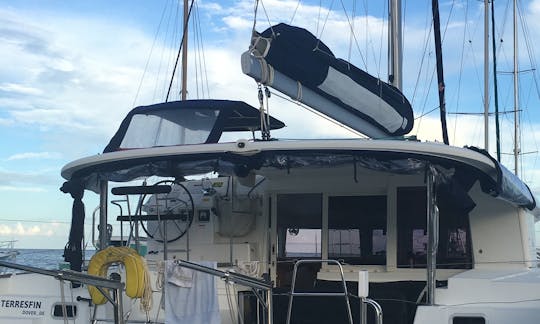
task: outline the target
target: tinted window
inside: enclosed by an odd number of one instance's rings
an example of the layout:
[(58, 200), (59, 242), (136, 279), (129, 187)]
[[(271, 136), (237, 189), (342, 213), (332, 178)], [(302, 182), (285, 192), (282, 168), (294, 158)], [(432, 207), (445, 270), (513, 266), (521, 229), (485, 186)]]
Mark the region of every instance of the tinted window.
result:
[[(412, 188), (398, 188), (397, 210), (398, 222), (398, 267), (425, 268), (427, 261), (427, 214), (426, 187), (414, 187)], [(437, 268), (462, 268), (467, 269), (472, 268), (472, 257), (470, 233), (468, 214), (455, 208), (450, 208), (450, 204), (440, 196), (438, 201), (439, 211), (439, 246), (437, 254)]]
[(329, 232), (328, 253), (329, 259), (341, 259), (350, 264), (386, 264), (386, 196), (335, 196), (329, 198), (329, 208), (328, 212)]
[(322, 194), (283, 194), (277, 196), (277, 210), (278, 216), (277, 220), (278, 234), (278, 258), (284, 258), (313, 257), (321, 257), (322, 209)]

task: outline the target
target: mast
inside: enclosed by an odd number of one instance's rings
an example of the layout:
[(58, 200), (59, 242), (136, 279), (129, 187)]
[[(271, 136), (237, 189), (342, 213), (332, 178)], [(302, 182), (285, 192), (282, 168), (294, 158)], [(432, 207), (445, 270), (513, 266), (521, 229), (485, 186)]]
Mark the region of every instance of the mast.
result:
[(437, 73), (438, 83), (438, 89), (440, 109), (440, 114), (442, 133), (443, 140), (444, 144), (448, 145), (449, 143), (447, 131), (446, 117), (445, 96), (445, 89), (443, 68), (442, 57), (442, 45), (440, 29), (440, 24), (439, 9), (438, 0), (432, 0), (432, 12), (433, 16), (434, 36), (436, 56)]
[(401, 91), (402, 89), (402, 38), (401, 5), (401, 0), (389, 0), (389, 72), (389, 83)]
[(497, 161), (501, 162), (500, 132), (499, 117), (498, 91), (497, 70), (496, 43), (495, 42), (495, 18), (494, 3), (492, 0), (491, 5), (491, 19), (492, 37), (493, 67), (494, 97), (495, 123), (496, 147)]
[(513, 61), (514, 65), (513, 74), (514, 98), (514, 156), (515, 174), (519, 176), (519, 160), (520, 150), (519, 115), (519, 103), (518, 76), (519, 78), (518, 54), (517, 15), (517, 0), (513, 0), (513, 19), (514, 55)]
[(188, 0), (184, 0), (183, 13), (183, 22), (184, 29), (183, 33), (187, 37), (183, 37), (182, 52), (182, 81), (181, 96), (181, 100), (187, 100), (187, 53), (188, 39), (187, 35), (188, 25), (189, 14), (188, 7)]
[(485, 139), (484, 148), (487, 151), (489, 151), (489, 79), (489, 16), (489, 0), (484, 0), (484, 141)]

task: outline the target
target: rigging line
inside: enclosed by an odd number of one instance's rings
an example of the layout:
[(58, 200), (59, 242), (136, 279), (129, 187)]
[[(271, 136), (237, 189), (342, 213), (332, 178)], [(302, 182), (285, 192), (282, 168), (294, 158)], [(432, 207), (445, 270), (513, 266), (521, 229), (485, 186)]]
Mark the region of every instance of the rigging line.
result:
[(204, 68), (203, 65), (202, 52), (203, 54), (202, 45), (202, 40), (201, 21), (199, 9), (198, 4), (195, 4), (195, 19), (193, 23), (193, 27), (195, 32), (196, 37), (197, 53), (198, 62), (197, 66), (199, 70), (200, 76), (201, 82), (200, 80), (201, 99), (205, 98), (204, 85), (204, 79), (203, 72)]
[(367, 138), (366, 136), (359, 132), (345, 125), (340, 123), (321, 113), (317, 111), (316, 111), (310, 107), (299, 102), (291, 99), (276, 92), (273, 91), (269, 92), (273, 95), (297, 105), (302, 108), (303, 108), (320, 117), (323, 118), (332, 123), (363, 138)]
[(327, 22), (330, 14), (332, 10), (334, 2), (334, 0), (332, 0), (331, 5), (330, 3), (330, 7), (327, 11), (327, 13), (325, 19), (325, 20), (321, 28), (320, 34), (317, 35), (318, 40), (317, 47), (317, 48), (325, 28)]
[[(531, 153), (538, 153), (538, 144), (536, 140), (535, 134), (535, 130), (532, 125), (533, 124), (531, 114), (529, 113), (529, 109), (524, 108), (528, 106), (531, 95), (533, 91), (533, 86), (531, 85), (530, 84), (527, 98), (528, 98), (526, 103), (522, 104), (524, 112), (528, 122), (527, 125), (530, 130), (527, 134), (531, 134), (533, 144), (535, 147), (535, 151)], [(524, 151), (520, 152), (522, 156), (526, 154)], [(535, 163), (533, 169), (536, 169), (536, 165)], [(522, 144), (522, 148), (523, 150), (523, 146)]]
[[(508, 65), (508, 62), (512, 61), (508, 56), (503, 45), (504, 41), (503, 38), (504, 32), (506, 29), (506, 25), (508, 20), (510, 9), (510, 7), (511, 1), (507, 1), (506, 4), (505, 10), (503, 16), (503, 22), (501, 30), (498, 34), (499, 42), (499, 46), (497, 50), (497, 56), (501, 58), (501, 51), (502, 53), (502, 58), (503, 56), (505, 61)], [(509, 67), (508, 70), (510, 69)], [(507, 100), (508, 102), (508, 97)]]
[(350, 36), (349, 39), (348, 58), (349, 63), (351, 61), (352, 47), (352, 43), (353, 39), (352, 34), (354, 31), (354, 23), (356, 15), (356, 0), (354, 0), (352, 4), (352, 12), (351, 14), (353, 18), (352, 21), (352, 28), (351, 26), (352, 31)]
[[(465, 22), (463, 32), (462, 44), (460, 62), (460, 68), (457, 87), (456, 112), (459, 112), (461, 93), (461, 83), (463, 75), (464, 62), (465, 50), (465, 41), (468, 24), (469, 2), (468, 0), (465, 9)], [(454, 120), (454, 124), (453, 141), (455, 144), (457, 132), (457, 116)]]
[(446, 34), (449, 24), (451, 18), (453, 13), (455, 2), (455, 0), (453, 0), (450, 9), (450, 13), (449, 11), (448, 17), (446, 22), (444, 31), (442, 37), (442, 41), (444, 42)]
[[(432, 84), (435, 73), (433, 69), (431, 76), (429, 83), (427, 79), (429, 76), (429, 62), (424, 62), (425, 58), (430, 56), (428, 53), (428, 45), (430, 42), (430, 36), (432, 31), (433, 25), (428, 17), (430, 16), (426, 14), (426, 20), (425, 22), (426, 26), (425, 30), (427, 30), (424, 40), (424, 49), (421, 60), (420, 69), (419, 73), (417, 74), (417, 78), (413, 95), (413, 100), (415, 100), (417, 91), (420, 84), (420, 78), (422, 74), (423, 67), (425, 66), (425, 76), (426, 78), (425, 83), (429, 84), (424, 88), (426, 92), (425, 93), (421, 111), (422, 111), (421, 115), (423, 115), (425, 111), (427, 104), (429, 92), (429, 89), (432, 89)], [(416, 136), (420, 130), (420, 126), (423, 119), (419, 119), (417, 126)], [(429, 5), (426, 1), (426, 11), (429, 11)]]
[(297, 5), (294, 11), (289, 24), (292, 25), (293, 22), (298, 9), (300, 7), (301, 1), (302, 0), (298, 0)]
[(439, 106), (438, 106), (434, 108), (417, 117), (414, 118), (414, 120), (420, 119), (425, 116), (426, 116), (435, 111), (439, 109)]
[[(159, 97), (164, 97), (167, 86), (167, 82), (168, 78), (166, 75), (170, 70), (171, 62), (174, 61), (174, 52), (170, 51), (166, 51), (166, 48), (174, 48), (178, 43), (177, 39), (178, 31), (178, 21), (179, 17), (180, 5), (176, 0), (176, 6), (170, 10), (168, 18), (168, 25), (165, 34), (164, 43), (163, 41), (164, 48), (161, 56), (159, 68), (159, 74), (161, 75), (162, 68), (163, 66), (162, 62), (166, 62), (162, 80), (163, 78), (161, 87), (156, 81), (154, 92), (154, 100), (156, 100), (158, 91), (160, 91)], [(165, 60), (164, 58), (167, 53), (167, 57)], [(175, 8), (177, 10), (171, 10)]]
[(258, 10), (258, 6), (259, 0), (255, 0), (254, 9), (254, 17), (252, 29), (252, 36), (255, 33), (256, 29), (257, 16)]
[(322, 4), (322, 0), (319, 0), (319, 7), (317, 20), (316, 31), (316, 35), (320, 34), (319, 33), (319, 25), (321, 16)]
[[(185, 38), (187, 37), (187, 28), (192, 9), (195, 2), (195, 0), (192, 0), (191, 4), (189, 8), (188, 14), (184, 23), (183, 27), (182, 40), (180, 45), (179, 48), (174, 67), (166, 97), (165, 102), (168, 102), (169, 97), (170, 93), (173, 83), (178, 63), (183, 46)], [(182, 85), (183, 87), (186, 85)]]
[[(424, 61), (427, 55), (427, 50), (429, 42), (429, 37), (431, 34), (432, 28), (432, 24), (428, 24), (430, 25), (428, 26), (424, 29), (428, 31), (425, 33), (424, 42), (424, 47), (421, 58), (420, 63), (420, 68), (417, 74), (417, 76), (415, 84), (413, 93), (412, 100), (414, 103), (416, 97), (417, 91), (420, 84), (420, 79), (424, 65)], [(428, 19), (426, 19), (426, 26), (428, 22)]]
[(268, 14), (266, 8), (265, 8), (263, 0), (260, 0), (260, 3), (263, 9), (263, 11), (267, 19), (267, 21), (272, 32), (272, 35), (275, 36), (275, 31), (274, 33), (273, 27)]
[[(427, 89), (433, 89), (432, 85), (435, 77), (435, 70), (433, 70), (431, 74), (431, 79), (430, 77), (429, 82), (426, 88)], [(424, 97), (424, 101), (422, 105), (422, 114), (423, 114), (426, 108), (428, 99), (428, 95), (426, 94)], [(417, 136), (420, 129), (420, 125), (422, 121), (422, 119), (419, 119), (418, 126), (416, 134)], [(426, 90), (428, 91), (430, 90)]]
[[(174, 48), (179, 42), (177, 37), (180, 33), (179, 27), (184, 23), (179, 23), (180, 20), (181, 2), (177, 1), (176, 9), (172, 17), (173, 21), (171, 25), (171, 30), (172, 36), (170, 39), (171, 43), (169, 44), (170, 48)], [(170, 71), (172, 62), (174, 62), (174, 52), (170, 52), (169, 60), (167, 62), (166, 71)], [(165, 76), (164, 83), (163, 92), (165, 91), (167, 82), (167, 78)], [(180, 82), (177, 79), (176, 83), (177, 87)]]
[[(166, 51), (167, 44), (165, 42), (168, 38), (169, 29), (171, 25), (170, 21), (172, 16), (174, 12), (173, 10), (168, 10), (167, 20), (167, 24), (164, 32), (165, 36), (163, 39), (163, 47), (161, 51), (160, 57), (158, 61), (159, 62), (157, 72), (156, 82), (155, 82), (152, 96), (152, 100), (156, 102), (158, 95), (158, 89), (160, 89), (163, 93), (159, 94), (159, 98), (164, 96), (164, 89), (166, 88), (166, 76), (163, 77), (163, 84), (164, 85), (160, 86), (162, 71), (163, 62), (166, 62), (168, 68), (168, 66), (170, 59), (164, 60), (164, 58)], [(165, 71), (169, 71), (167, 68)]]
[(526, 45), (527, 51), (531, 65), (531, 71), (532, 69), (534, 83), (536, 87), (537, 96), (540, 98), (540, 91), (537, 78), (536, 77), (536, 66), (537, 66), (535, 58), (534, 48), (531, 44), (530, 30), (528, 27), (527, 21), (522, 11), (522, 7), (518, 5), (519, 12), (521, 19), (520, 19), (524, 36), (525, 43)]
[(200, 62), (198, 46), (198, 35), (195, 22), (196, 22), (197, 18), (197, 7), (195, 7), (195, 11), (193, 15), (193, 19), (192, 23), (193, 33), (195, 52), (193, 56), (194, 56), (195, 68), (194, 67), (195, 73), (195, 94), (197, 99), (201, 98), (199, 94), (199, 66)]
[[(370, 37), (369, 28), (369, 17), (368, 0), (364, 0), (364, 15), (366, 18), (365, 38), (365, 51), (366, 55), (369, 53), (368, 48), (369, 41)], [(381, 42), (382, 44), (382, 40), (381, 38)]]
[(347, 20), (351, 34), (351, 36), (354, 38), (354, 42), (356, 46), (362, 61), (364, 64), (366, 71), (367, 69), (367, 63), (363, 56), (359, 46), (358, 41), (354, 32), (354, 29), (350, 19), (346, 11), (346, 9), (342, 0), (341, 1), (342, 7), (344, 11), (345, 16)]
[(206, 88), (206, 92), (207, 98), (210, 98), (209, 81), (208, 77), (206, 60), (205, 53), (204, 44), (204, 40), (201, 25), (201, 21), (200, 19), (198, 20), (199, 24), (199, 28), (201, 44), (200, 46), (201, 48), (203, 67), (204, 65), (204, 75)]
[(204, 47), (203, 34), (201, 24), (201, 20), (199, 8), (197, 2), (195, 5), (195, 13), (197, 18), (194, 22), (194, 30), (196, 31), (197, 39), (198, 63), (199, 72), (201, 81), (200, 82), (200, 88), (202, 96), (201, 98), (209, 98), (209, 93), (207, 92), (205, 93), (205, 84), (208, 90), (208, 81), (206, 67), (206, 63), (204, 55)]
[[(385, 21), (388, 25), (389, 23), (388, 19), (388, 14), (384, 14), (389, 12), (389, 8), (387, 7), (388, 1), (384, 1), (383, 4), (382, 24), (381, 25), (381, 34), (379, 45), (379, 52), (378, 50), (379, 56), (377, 61), (376, 54), (374, 53), (373, 55), (377, 65), (377, 75), (380, 80), (381, 71), (383, 64), (382, 65), (383, 45), (384, 41), (383, 40), (383, 35), (385, 34), (385, 30), (387, 30), (387, 28), (385, 28)], [(366, 47), (366, 57), (369, 53)], [(373, 51), (375, 52), (374, 48)], [(367, 48), (367, 43), (366, 46)]]
[[(473, 34), (474, 36), (475, 32), (480, 24), (480, 22), (484, 22), (482, 21), (484, 20), (479, 18), (481, 17), (476, 17), (478, 18), (474, 20), (474, 26), (472, 35), (471, 32), (468, 28), (467, 32), (469, 40), (468, 44), (470, 49), (469, 54), (471, 55), (472, 65), (472, 66), (476, 67), (479, 66), (476, 62), (477, 62), (475, 54), (476, 52), (473, 47), (473, 44), (472, 39), (474, 39)], [(482, 74), (483, 76), (483, 73), (479, 73), (478, 69), (476, 68), (473, 69), (476, 74), (476, 79), (479, 90), (478, 89), (479, 93), (483, 93), (483, 77), (479, 76)], [(480, 16), (481, 12), (479, 10), (478, 15), (479, 16)]]
[(165, 14), (167, 8), (167, 4), (166, 4), (163, 9), (159, 23), (154, 37), (148, 57), (143, 70), (143, 74), (141, 77), (136, 93), (132, 106), (134, 107), (139, 96), (143, 81), (148, 70), (149, 63), (157, 41), (158, 36)]

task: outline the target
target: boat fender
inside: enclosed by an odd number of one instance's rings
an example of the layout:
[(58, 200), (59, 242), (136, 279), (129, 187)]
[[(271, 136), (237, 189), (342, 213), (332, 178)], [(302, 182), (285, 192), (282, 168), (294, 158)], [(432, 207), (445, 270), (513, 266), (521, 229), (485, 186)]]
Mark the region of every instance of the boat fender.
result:
[[(88, 266), (88, 274), (103, 277), (107, 277), (107, 272), (110, 265), (114, 263), (121, 263), (125, 266), (126, 272), (126, 282), (125, 291), (126, 295), (132, 298), (143, 298), (145, 293), (146, 286), (149, 285), (149, 278), (145, 260), (133, 249), (127, 247), (109, 247), (96, 253), (91, 259)], [(93, 303), (97, 305), (103, 304), (107, 302), (107, 298), (94, 286), (89, 285), (88, 290)], [(104, 287), (103, 290), (109, 292)]]

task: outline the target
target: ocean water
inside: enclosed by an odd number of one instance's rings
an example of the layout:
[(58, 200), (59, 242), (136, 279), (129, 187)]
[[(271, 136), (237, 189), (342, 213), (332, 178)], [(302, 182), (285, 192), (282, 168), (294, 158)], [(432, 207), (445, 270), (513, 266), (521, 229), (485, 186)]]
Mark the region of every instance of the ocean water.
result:
[[(47, 269), (59, 269), (61, 264), (64, 263), (63, 253), (63, 249), (17, 249), (19, 253), (14, 260), (9, 260), (12, 262), (24, 265), (42, 268)], [(95, 251), (94, 250), (90, 250), (85, 252), (85, 259), (89, 260)]]

